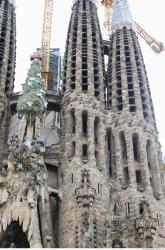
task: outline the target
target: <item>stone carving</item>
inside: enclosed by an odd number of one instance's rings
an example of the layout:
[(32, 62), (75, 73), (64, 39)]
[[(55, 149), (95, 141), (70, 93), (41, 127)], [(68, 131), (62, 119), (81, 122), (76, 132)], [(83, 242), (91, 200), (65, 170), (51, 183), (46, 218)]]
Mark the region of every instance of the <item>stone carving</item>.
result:
[(151, 212), (149, 208), (149, 204), (145, 201), (142, 201), (141, 204), (142, 209), (143, 209), (141, 214), (140, 217), (136, 218), (135, 221), (135, 228), (140, 239), (141, 240), (143, 241), (143, 247), (152, 247), (152, 243), (158, 226), (158, 223), (156, 218), (152, 217)]
[(124, 219), (121, 219), (121, 217), (117, 215), (116, 216), (115, 215), (110, 223), (109, 220), (106, 220), (105, 225), (106, 231), (106, 235), (105, 246), (111, 248), (119, 248), (124, 247), (123, 244), (123, 240), (125, 236), (126, 232), (126, 225)]
[(12, 221), (18, 221), (20, 226), (22, 225), (22, 230), (27, 233), (28, 238), (29, 242), (30, 242), (34, 233), (36, 220), (36, 216), (38, 196), (42, 194), (44, 189), (46, 193), (47, 171), (43, 159), (41, 143), (36, 141), (32, 142), (31, 149), (25, 143), (19, 146), (18, 141), (18, 137), (16, 136), (11, 138), (10, 145), (10, 150), (8, 158), (8, 166), (2, 169), (2, 174), (0, 177), (0, 211), (2, 215), (2, 219), (0, 223), (0, 231), (6, 231), (8, 225), (10, 225)]
[[(18, 113), (22, 115), (19, 131), (21, 131), (21, 136), (19, 133), (10, 139), (9, 145), (8, 166), (5, 165), (0, 176), (0, 214), (2, 215), (0, 223), (0, 233), (6, 231), (13, 221), (18, 222), (24, 233), (26, 233), (27, 239), (31, 247), (50, 247), (53, 243), (52, 236), (50, 236), (51, 230), (49, 223), (47, 221), (48, 215), (41, 216), (44, 212), (49, 201), (47, 183), (48, 173), (44, 161), (43, 152), (45, 152), (45, 147), (43, 142), (36, 139), (37, 133), (37, 125), (43, 117), (45, 110), (45, 98), (44, 85), (41, 76), (41, 69), (38, 61), (33, 61), (28, 74), (24, 88), (24, 94), (20, 97), (17, 105)], [(41, 234), (40, 230), (42, 230), (42, 236), (43, 246), (41, 242)], [(49, 226), (50, 232), (48, 233), (48, 228)], [(45, 231), (43, 233), (43, 227)]]
[[(80, 187), (75, 190), (76, 196), (77, 201), (80, 208), (82, 208), (82, 216), (81, 235), (81, 247), (85, 248), (88, 247), (92, 247), (93, 245), (93, 235), (94, 237), (93, 230), (92, 226), (93, 224), (93, 220), (91, 223), (90, 218), (90, 209), (93, 205), (94, 200), (96, 195), (96, 190), (92, 187), (91, 186), (89, 179), (89, 171), (85, 169), (86, 170), (82, 171), (82, 183)], [(78, 233), (76, 229), (76, 244), (78, 241)], [(96, 239), (96, 234), (95, 237)]]

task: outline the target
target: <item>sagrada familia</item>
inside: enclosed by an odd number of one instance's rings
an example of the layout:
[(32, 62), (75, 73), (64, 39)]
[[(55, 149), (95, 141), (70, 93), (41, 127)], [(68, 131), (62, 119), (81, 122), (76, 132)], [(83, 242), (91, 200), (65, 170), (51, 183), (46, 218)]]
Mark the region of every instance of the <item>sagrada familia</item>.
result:
[[(33, 59), (21, 94), (13, 93), (16, 51), (16, 11), (12, 0), (0, 0), (0, 151), (0, 248), (7, 248), (126, 248), (143, 247), (152, 248), (165, 247), (165, 183), (161, 152), (150, 89), (144, 62), (138, 39), (135, 25), (128, 5), (127, 0), (115, 0), (112, 22), (112, 30), (110, 40), (105, 42), (102, 37), (97, 12), (96, 0), (74, 0), (72, 10), (66, 42), (64, 61), (62, 89), (60, 93), (53, 90), (45, 91), (41, 70), (40, 62)], [(60, 113), (60, 126), (56, 126), (56, 113)], [(105, 71), (105, 54), (109, 59), (107, 68)]]

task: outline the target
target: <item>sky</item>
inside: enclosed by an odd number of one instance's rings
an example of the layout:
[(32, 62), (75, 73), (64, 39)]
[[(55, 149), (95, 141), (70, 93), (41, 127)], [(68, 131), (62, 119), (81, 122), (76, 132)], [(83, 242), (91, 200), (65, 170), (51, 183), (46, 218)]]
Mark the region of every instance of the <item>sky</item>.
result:
[[(27, 71), (30, 65), (30, 55), (34, 52), (36, 48), (41, 46), (42, 29), (44, 5), (44, 0), (16, 0), (16, 9), (17, 31), (17, 53), (16, 70), (15, 91), (17, 92), (21, 90), (21, 86), (24, 82), (26, 77)], [(139, 39), (148, 75), (151, 91), (156, 117), (160, 140), (162, 147), (163, 154), (165, 155), (165, 94), (165, 51), (158, 55), (154, 53), (148, 45), (140, 37)], [(147, 32), (159, 41), (165, 42), (164, 13), (164, 8), (165, 0), (128, 0), (130, 5), (133, 17)], [(52, 36), (51, 47), (57, 47), (61, 48), (62, 56), (65, 50), (65, 46), (66, 38), (71, 11), (72, 0), (54, 0), (54, 10), (53, 19)], [(103, 27), (103, 7), (99, 4), (98, 12), (101, 26)], [(105, 33), (103, 29), (103, 35)]]

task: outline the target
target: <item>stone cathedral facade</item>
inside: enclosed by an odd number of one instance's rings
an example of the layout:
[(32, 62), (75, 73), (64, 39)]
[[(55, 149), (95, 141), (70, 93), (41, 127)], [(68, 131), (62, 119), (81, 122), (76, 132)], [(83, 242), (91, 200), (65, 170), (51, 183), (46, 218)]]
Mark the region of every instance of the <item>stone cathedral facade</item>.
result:
[[(126, 0), (115, 0), (113, 15), (110, 41), (103, 41), (98, 18), (96, 0), (74, 0), (68, 31), (64, 61), (62, 93), (57, 93), (53, 89), (46, 92), (41, 74), (40, 61), (33, 61), (27, 75), (22, 94), (13, 93), (15, 58), (15, 8), (13, 0), (0, 0), (0, 7), (0, 106), (0, 247), (9, 248), (21, 247), (62, 248), (113, 248), (148, 247), (165, 247), (165, 190), (161, 151), (148, 79), (133, 19)], [(107, 70), (105, 70), (104, 55), (109, 57)]]

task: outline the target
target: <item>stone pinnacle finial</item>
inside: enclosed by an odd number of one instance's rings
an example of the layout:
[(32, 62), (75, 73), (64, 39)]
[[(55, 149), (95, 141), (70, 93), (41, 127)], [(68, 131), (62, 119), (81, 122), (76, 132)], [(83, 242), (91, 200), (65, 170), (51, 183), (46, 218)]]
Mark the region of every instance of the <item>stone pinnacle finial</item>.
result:
[(132, 28), (135, 32), (136, 30), (136, 28), (135, 23), (132, 17), (131, 11), (130, 10), (129, 5), (127, 0), (115, 0), (113, 11), (112, 22), (112, 33), (116, 32), (116, 30), (121, 29), (124, 27), (127, 27), (128, 29)]

